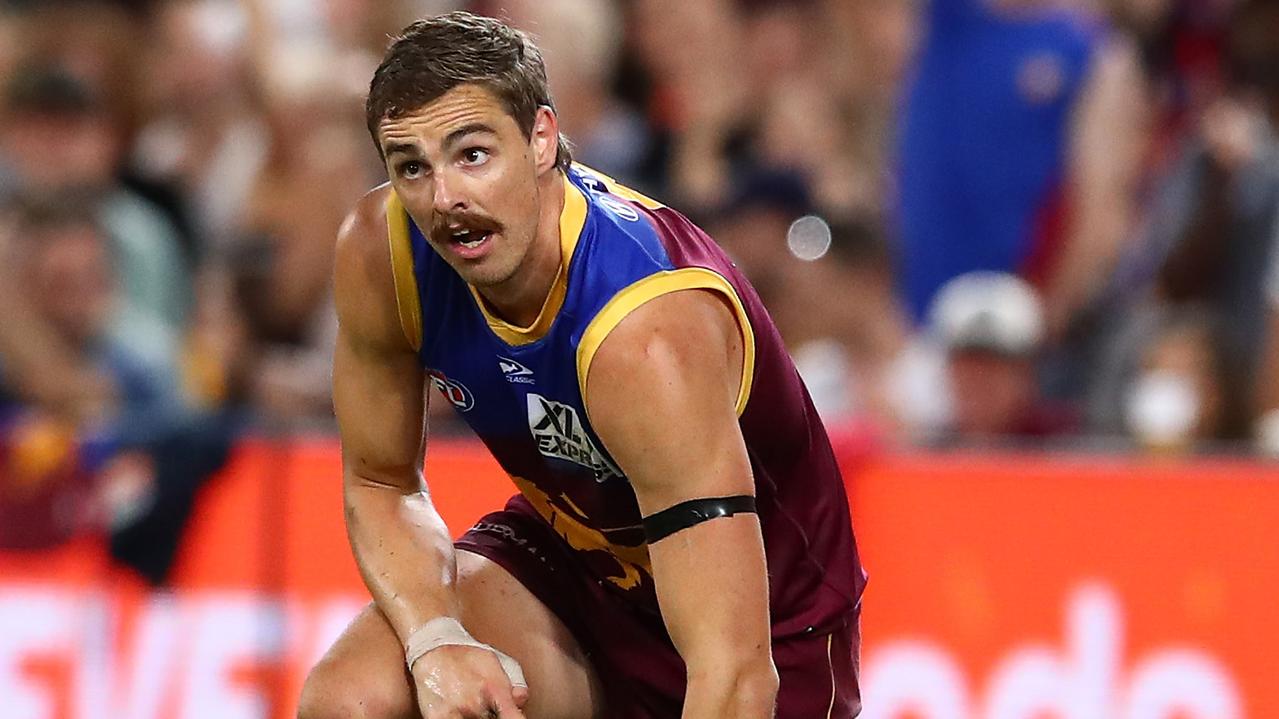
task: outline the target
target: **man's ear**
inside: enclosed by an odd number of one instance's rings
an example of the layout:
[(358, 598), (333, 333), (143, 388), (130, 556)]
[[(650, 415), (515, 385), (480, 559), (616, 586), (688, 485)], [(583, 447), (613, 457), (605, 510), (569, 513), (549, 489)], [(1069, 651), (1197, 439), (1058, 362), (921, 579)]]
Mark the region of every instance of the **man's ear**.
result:
[(558, 122), (553, 110), (546, 106), (540, 106), (535, 116), (530, 139), (537, 171), (539, 175), (554, 167), (556, 163), (559, 145), (559, 137)]

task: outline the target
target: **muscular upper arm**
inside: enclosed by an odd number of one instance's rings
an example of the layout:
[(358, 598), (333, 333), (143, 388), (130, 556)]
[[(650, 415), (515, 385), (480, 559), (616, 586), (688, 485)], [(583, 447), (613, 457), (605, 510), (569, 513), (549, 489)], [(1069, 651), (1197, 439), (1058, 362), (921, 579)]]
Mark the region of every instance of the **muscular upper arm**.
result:
[(608, 335), (593, 358), (586, 382), (586, 405), (593, 427), (634, 485), (641, 508), (646, 515), (687, 499), (732, 494), (753, 494), (753, 481), (735, 410), (744, 359), (744, 341), (731, 309), (711, 291), (687, 290), (661, 296), (638, 307)]
[(384, 208), (387, 190), (381, 189), (367, 195), (347, 219), (339, 235), (335, 256), (334, 287), (339, 326), (334, 358), (333, 397), (341, 434), (345, 482), (393, 485), (410, 492), (421, 488), (421, 464), (424, 452), (424, 411), (423, 370), (400, 325), (388, 243)]
[[(603, 342), (590, 365), (585, 402), (594, 429), (633, 485), (642, 513), (646, 516), (686, 500), (747, 494), (754, 495), (754, 482), (735, 407), (742, 378), (745, 340), (732, 312), (722, 300), (705, 290), (684, 290), (650, 300), (621, 322)], [(727, 672), (770, 670), (767, 577), (760, 524), (754, 514), (740, 514), (694, 525), (649, 546), (658, 599), (671, 636), (689, 668), (690, 678)]]

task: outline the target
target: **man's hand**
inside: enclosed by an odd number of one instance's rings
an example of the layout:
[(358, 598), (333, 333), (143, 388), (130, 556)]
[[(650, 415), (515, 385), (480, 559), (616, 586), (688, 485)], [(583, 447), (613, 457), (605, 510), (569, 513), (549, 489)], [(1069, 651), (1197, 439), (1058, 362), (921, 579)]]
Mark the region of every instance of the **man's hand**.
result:
[(495, 716), (504, 719), (525, 719), (520, 709), (528, 699), (528, 688), (512, 686), (495, 653), (489, 650), (467, 646), (446, 645), (432, 649), (415, 662), (412, 670), (420, 711), (424, 719), (488, 719)]

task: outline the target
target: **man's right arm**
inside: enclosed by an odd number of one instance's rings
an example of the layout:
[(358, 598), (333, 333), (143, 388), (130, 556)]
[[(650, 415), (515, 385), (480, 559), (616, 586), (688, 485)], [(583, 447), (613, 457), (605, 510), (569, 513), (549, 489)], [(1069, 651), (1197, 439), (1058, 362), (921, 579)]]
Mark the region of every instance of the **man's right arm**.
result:
[[(388, 249), (379, 201), (381, 191), (367, 196), (341, 229), (335, 256), (335, 298), (340, 327), (334, 356), (333, 399), (341, 433), (345, 514), (348, 534), (360, 571), (379, 608), (403, 641), (413, 629), (438, 615), (457, 615), (451, 590), (454, 574), (453, 550), (447, 530), (428, 498), (422, 474), (425, 444), (423, 372), (399, 325)], [(439, 582), (423, 581), (436, 576)]]
[[(334, 288), (339, 324), (334, 363), (333, 396), (342, 442), (344, 502), (347, 531), (357, 564), (377, 606), (405, 645), (413, 632), (435, 618), (460, 616), (454, 585), (456, 574), (454, 550), (447, 528), (429, 499), (422, 472), (425, 449), (425, 411), (424, 372), (400, 325), (383, 209), (386, 191), (376, 191), (365, 197), (341, 228), (336, 251)], [(466, 647), (444, 646), (427, 653), (414, 667), (419, 702), (425, 715), (483, 704), (487, 695), (504, 693), (503, 703), (510, 701), (510, 688), (494, 654)]]

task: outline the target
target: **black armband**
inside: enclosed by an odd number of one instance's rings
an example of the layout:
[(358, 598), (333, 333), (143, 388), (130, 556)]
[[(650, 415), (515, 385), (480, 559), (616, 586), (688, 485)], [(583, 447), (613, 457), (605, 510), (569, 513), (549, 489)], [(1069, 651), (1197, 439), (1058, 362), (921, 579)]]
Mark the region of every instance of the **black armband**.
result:
[(740, 513), (756, 513), (756, 502), (754, 497), (749, 495), (696, 499), (683, 502), (643, 518), (642, 523), (647, 542), (652, 544), (680, 531), (719, 517), (728, 517)]

